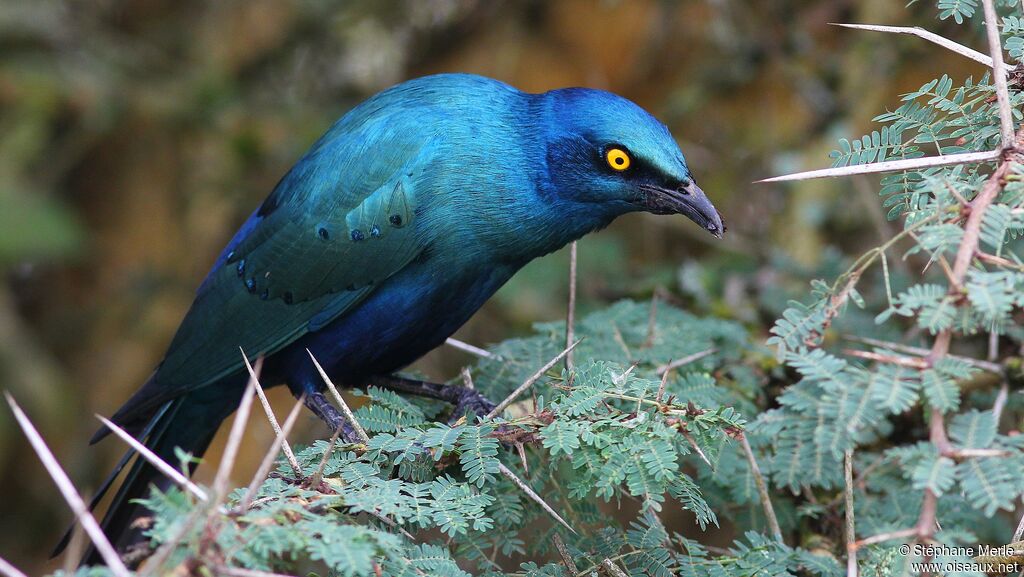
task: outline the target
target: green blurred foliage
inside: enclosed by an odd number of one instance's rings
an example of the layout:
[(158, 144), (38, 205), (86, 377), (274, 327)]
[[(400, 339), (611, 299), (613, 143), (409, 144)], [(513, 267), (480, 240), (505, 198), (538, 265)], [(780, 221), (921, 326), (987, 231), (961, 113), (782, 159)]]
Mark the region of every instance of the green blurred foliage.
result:
[[(122, 1), (4, 0), (0, 5), (0, 270), (0, 386), (17, 394), (81, 488), (95, 488), (121, 447), (85, 448), (94, 425), (92, 412), (111, 413), (153, 369), (192, 298), (193, 290), (233, 231), (312, 141), (337, 117), (368, 95), (406, 78), (449, 70), (486, 74), (532, 92), (576, 84), (609, 89), (635, 100), (665, 121), (676, 135), (699, 181), (725, 215), (731, 231), (718, 243), (684, 220), (632, 215), (580, 244), (580, 307), (587, 312), (622, 297), (645, 299), (658, 289), (683, 306), (734, 318), (761, 332), (811, 276), (833, 277), (843, 259), (891, 235), (871, 181), (817, 182), (784, 189), (750, 182), (783, 171), (826, 166), (837, 136), (869, 132), (876, 111), (895, 108), (894, 97), (944, 73), (959, 79), (980, 72), (978, 66), (913, 39), (837, 29), (828, 22), (870, 22), (925, 27), (980, 47), (982, 31), (935, 19), (932, 5), (905, 7), (889, 0), (785, 0), (757, 3), (728, 0), (573, 0), (514, 2), (455, 0), (324, 1), (320, 0)], [(0, 495), (6, 495), (0, 514), (0, 552), (34, 574), (70, 516), (5, 412), (0, 410)], [(526, 333), (532, 321), (560, 319), (565, 309), (567, 255), (563, 251), (528, 266), (457, 335), (479, 345)], [(415, 368), (439, 379), (452, 378), (467, 357), (442, 349)], [(256, 466), (270, 433), (254, 426), (252, 449), (243, 456), (239, 480)], [(306, 420), (306, 438), (322, 434), (316, 423)]]

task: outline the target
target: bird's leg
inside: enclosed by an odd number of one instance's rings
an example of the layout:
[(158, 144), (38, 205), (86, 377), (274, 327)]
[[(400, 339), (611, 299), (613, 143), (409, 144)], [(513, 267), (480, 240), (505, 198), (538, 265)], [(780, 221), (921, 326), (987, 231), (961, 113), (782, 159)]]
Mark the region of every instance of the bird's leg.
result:
[(450, 419), (453, 422), (468, 412), (481, 417), (489, 413), (495, 407), (493, 403), (476, 390), (464, 387), (428, 382), (390, 375), (371, 377), (369, 384), (393, 391), (437, 399), (454, 404), (455, 408)]
[(350, 424), (346, 421), (338, 409), (332, 404), (329, 401), (321, 391), (306, 393), (304, 404), (309, 409), (329, 427), (332, 432), (337, 431), (340, 426), (342, 431), (341, 437), (348, 443), (359, 443), (361, 441)]

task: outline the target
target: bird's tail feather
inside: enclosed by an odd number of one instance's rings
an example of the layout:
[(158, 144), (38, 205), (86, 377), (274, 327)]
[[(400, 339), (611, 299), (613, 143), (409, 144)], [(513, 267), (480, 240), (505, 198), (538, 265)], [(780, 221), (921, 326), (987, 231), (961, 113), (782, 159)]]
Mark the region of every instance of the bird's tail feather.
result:
[[(161, 406), (145, 426), (138, 437), (159, 457), (173, 466), (177, 465), (176, 447), (197, 457), (202, 456), (215, 435), (221, 422), (236, 409), (242, 391), (234, 392), (235, 387), (219, 387), (215, 385), (188, 393)], [(144, 539), (144, 530), (134, 522), (148, 513), (148, 509), (134, 501), (150, 496), (152, 486), (165, 491), (172, 482), (142, 458), (137, 456), (114, 495), (101, 523), (104, 532), (117, 550), (122, 551)], [(95, 507), (111, 487), (122, 470), (127, 466), (134, 452), (130, 450), (121, 459), (101, 486), (90, 506)], [(90, 548), (82, 560), (83, 565), (103, 564), (94, 548)], [(55, 556), (68, 544), (70, 529), (54, 551)]]

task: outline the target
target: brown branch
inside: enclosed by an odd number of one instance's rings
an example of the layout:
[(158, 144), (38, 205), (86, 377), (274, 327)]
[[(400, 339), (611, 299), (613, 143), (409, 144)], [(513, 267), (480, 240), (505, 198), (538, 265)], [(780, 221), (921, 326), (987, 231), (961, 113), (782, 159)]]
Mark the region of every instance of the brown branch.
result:
[(982, 0), (987, 35), (992, 62), (993, 76), (999, 109), (1001, 136), (1001, 143), (1004, 149), (1015, 147), (1014, 136), (1013, 119), (1006, 75), (1001, 73), (1005, 68), (1001, 43), (999, 26), (993, 0)]
[(754, 454), (745, 434), (740, 433), (738, 437), (748, 461), (759, 495), (766, 517), (768, 525), (773, 535), (778, 542), (783, 543), (782, 532), (772, 505), (765, 480), (756, 461)]
[(578, 569), (571, 556), (564, 542), (557, 533), (553, 533), (552, 540), (558, 553), (569, 572), (571, 576), (575, 577), (578, 573)]
[(852, 349), (844, 349), (842, 353), (855, 357), (880, 363), (902, 366), (919, 370), (923, 370), (931, 367), (924, 359), (909, 357), (904, 357), (867, 351), (863, 351)]

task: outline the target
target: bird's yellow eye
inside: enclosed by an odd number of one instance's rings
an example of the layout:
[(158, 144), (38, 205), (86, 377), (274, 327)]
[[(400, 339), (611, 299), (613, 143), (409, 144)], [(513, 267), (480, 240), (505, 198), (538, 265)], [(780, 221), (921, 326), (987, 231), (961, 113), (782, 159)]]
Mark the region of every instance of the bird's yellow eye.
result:
[(620, 172), (629, 168), (631, 164), (631, 158), (625, 151), (619, 148), (610, 148), (605, 152), (605, 157), (608, 164), (612, 169)]

